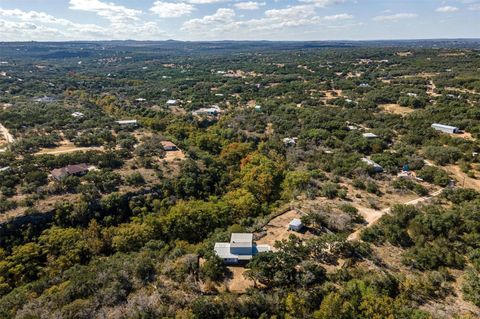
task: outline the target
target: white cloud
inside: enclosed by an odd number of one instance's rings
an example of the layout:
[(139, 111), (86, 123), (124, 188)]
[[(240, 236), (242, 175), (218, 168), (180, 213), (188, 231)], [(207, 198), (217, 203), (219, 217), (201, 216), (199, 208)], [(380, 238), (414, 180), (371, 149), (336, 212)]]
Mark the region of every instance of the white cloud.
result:
[(299, 0), (299, 2), (301, 2), (311, 4), (316, 6), (317, 7), (321, 7), (321, 8), (336, 4), (344, 3), (347, 0)]
[(470, 10), (473, 11), (480, 11), (480, 3), (476, 3), (478, 4), (473, 4), (467, 8)]
[(196, 33), (208, 31), (214, 33), (229, 31), (236, 27), (234, 20), (235, 16), (235, 12), (233, 9), (225, 8), (220, 8), (212, 15), (208, 15), (201, 18), (193, 19), (186, 21), (183, 25), (182, 30)]
[(70, 0), (70, 9), (91, 12), (95, 13), (100, 16), (107, 19), (112, 23), (122, 23), (134, 21), (139, 21), (139, 15), (143, 12), (140, 10), (132, 9), (119, 5), (109, 2), (108, 3), (97, 0)]
[(226, 2), (230, 2), (230, 0), (186, 0), (186, 2), (193, 4), (212, 4)]
[(449, 6), (442, 6), (444, 7), (440, 7), (435, 10), (436, 12), (445, 13), (451, 13), (455, 12), (459, 10), (457, 7)]
[(124, 40), (134, 38), (144, 40), (166, 38), (167, 34), (160, 29), (157, 24), (153, 22), (113, 23), (107, 26), (101, 26), (94, 24), (88, 24), (76, 23), (66, 19), (58, 18), (43, 12), (31, 11), (24, 11), (17, 9), (13, 9), (9, 10), (0, 8), (0, 30), (2, 30), (0, 38), (5, 41), (27, 41), (34, 40), (39, 41), (56, 40), (60, 41), (83, 40)]
[(353, 19), (353, 16), (349, 14), (343, 13), (344, 14), (339, 14), (328, 16), (323, 17), (323, 20), (330, 21), (335, 21), (344, 20)]
[(395, 22), (406, 19), (412, 19), (418, 17), (418, 15), (413, 13), (396, 13), (398, 14), (376, 16), (376, 17), (373, 18), (374, 21), (390, 21)]
[(353, 16), (345, 13), (321, 17), (318, 16), (315, 11), (315, 5), (311, 4), (309, 5), (299, 5), (276, 9), (270, 9), (265, 11), (263, 17), (246, 20), (238, 20), (240, 17), (235, 14), (234, 10), (225, 8), (219, 9), (212, 15), (208, 15), (200, 19), (192, 19), (184, 23), (182, 30), (190, 32), (193, 38), (201, 37), (211, 39), (220, 39), (231, 38), (232, 34), (236, 38), (253, 38), (258, 38), (267, 37), (281, 33), (294, 32), (296, 28), (301, 28), (302, 32), (307, 32), (307, 27), (315, 25), (322, 25), (330, 28), (330, 24), (345, 20), (353, 19)]
[(249, 1), (247, 2), (243, 2), (235, 3), (234, 5), (237, 9), (244, 10), (257, 10), (261, 7), (259, 6), (264, 6), (267, 4), (264, 2), (259, 2)]
[(162, 18), (172, 18), (179, 17), (190, 14), (196, 9), (193, 5), (186, 3), (176, 3), (170, 2), (156, 1), (150, 9), (150, 11)]
[(294, 19), (310, 17), (315, 15), (315, 10), (311, 6), (305, 5), (300, 5), (296, 6), (293, 6), (281, 9), (273, 9), (265, 11), (265, 16), (272, 19), (280, 20), (284, 20), (286, 21)]

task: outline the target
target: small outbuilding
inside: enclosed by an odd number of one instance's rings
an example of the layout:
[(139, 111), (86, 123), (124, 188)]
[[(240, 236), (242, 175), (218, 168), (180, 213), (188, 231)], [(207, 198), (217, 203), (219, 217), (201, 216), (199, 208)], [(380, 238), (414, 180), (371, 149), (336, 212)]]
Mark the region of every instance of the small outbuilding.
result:
[(137, 120), (120, 120), (115, 122), (118, 124), (124, 126), (135, 126), (139, 123), (138, 122)]
[(378, 136), (376, 134), (369, 132), (365, 133), (364, 133), (361, 135), (365, 138), (370, 139), (378, 138)]
[(369, 166), (373, 168), (374, 172), (379, 173), (383, 172), (383, 167), (377, 163), (370, 159), (366, 158), (361, 158), (362, 162), (363, 162)]
[(84, 117), (84, 114), (80, 112), (74, 112), (70, 115), (75, 118), (80, 118)]
[(304, 226), (304, 225), (300, 219), (295, 218), (289, 223), (288, 228), (290, 230), (298, 232), (302, 230)]
[(460, 131), (458, 127), (451, 126), (437, 123), (435, 123), (431, 125), (432, 128), (438, 131), (439, 131), (450, 134), (455, 134), (460, 132), (458, 131)]
[(164, 150), (167, 151), (177, 151), (178, 149), (178, 148), (175, 144), (170, 141), (162, 141), (161, 144)]
[(285, 146), (295, 146), (297, 142), (298, 138), (296, 137), (291, 138), (289, 137), (285, 137), (287, 138), (283, 138), (283, 140), (282, 140)]

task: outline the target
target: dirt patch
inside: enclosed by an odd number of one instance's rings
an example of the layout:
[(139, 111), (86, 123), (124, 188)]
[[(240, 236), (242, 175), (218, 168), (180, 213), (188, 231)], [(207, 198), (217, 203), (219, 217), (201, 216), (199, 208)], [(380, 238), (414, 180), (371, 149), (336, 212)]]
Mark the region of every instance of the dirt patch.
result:
[(274, 133), (273, 124), (274, 123), (267, 123), (265, 130), (265, 135), (272, 135)]
[(184, 153), (180, 150), (176, 150), (178, 151), (167, 151), (165, 157), (161, 159), (168, 162), (179, 161), (183, 160), (186, 158)]
[(480, 95), (480, 93), (474, 90), (471, 90), (463, 88), (449, 87), (445, 87), (445, 90), (449, 91), (453, 91), (453, 92), (469, 94), (476, 95)]
[[(227, 272), (226, 277), (223, 281), (219, 282), (214, 282), (208, 281), (200, 283), (200, 287), (203, 292), (210, 292), (214, 291), (223, 292), (230, 292), (240, 294), (246, 293), (249, 288), (253, 288), (255, 286), (255, 282), (245, 277), (244, 275), (247, 270), (249, 270), (244, 267), (240, 266), (227, 266)], [(205, 261), (205, 260), (201, 258), (199, 262), (201, 267)]]
[(458, 183), (457, 184), (458, 186), (467, 188), (471, 188), (475, 190), (480, 191), (480, 180), (468, 176), (456, 165), (450, 165), (443, 167), (443, 168), (456, 179)]
[(244, 293), (250, 288), (254, 287), (254, 281), (251, 280), (244, 277), (244, 273), (248, 270), (246, 268), (238, 266), (230, 266), (226, 268), (230, 271), (229, 278), (227, 278), (224, 283), (225, 290), (235, 293)]
[(1, 124), (0, 125), (0, 134), (2, 137), (1, 141), (0, 139), (0, 144), (3, 142), (9, 144), (14, 142), (15, 140), (12, 134), (10, 134), (10, 133), (6, 127)]
[(396, 52), (396, 55), (401, 57), (405, 57), (412, 56), (413, 54), (412, 52), (408, 51), (404, 52)]
[(431, 80), (429, 80), (429, 84), (427, 86), (427, 95), (434, 97), (438, 97), (441, 96), (441, 95), (435, 92), (437, 88), (437, 87), (433, 81)]
[(292, 234), (299, 237), (304, 238), (308, 238), (313, 236), (310, 232), (300, 233), (288, 230), (289, 223), (295, 218), (300, 219), (302, 214), (295, 210), (289, 210), (283, 214), (272, 219), (268, 224), (263, 227), (266, 235), (260, 238), (255, 242), (258, 244), (268, 244), (274, 249), (273, 247), (276, 241), (280, 241), (287, 238)]
[(68, 141), (62, 141), (58, 147), (52, 148), (44, 148), (39, 151), (40, 152), (35, 153), (35, 155), (57, 155), (75, 152), (97, 151), (104, 151), (104, 147), (79, 147), (73, 144), (72, 142)]
[(400, 106), (399, 104), (383, 104), (378, 106), (384, 111), (390, 113), (397, 114), (403, 116), (407, 115), (415, 111), (414, 110), (414, 109), (407, 107)]

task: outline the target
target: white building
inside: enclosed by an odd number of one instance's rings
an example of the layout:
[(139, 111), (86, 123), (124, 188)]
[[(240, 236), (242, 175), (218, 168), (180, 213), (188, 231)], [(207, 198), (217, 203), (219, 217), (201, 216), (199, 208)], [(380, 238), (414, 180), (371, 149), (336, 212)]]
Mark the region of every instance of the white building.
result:
[(118, 120), (120, 121), (115, 121), (115, 123), (116, 123), (123, 126), (135, 126), (139, 123), (138, 122), (137, 120)]
[(374, 171), (378, 173), (383, 172), (383, 167), (378, 164), (372, 160), (367, 158), (361, 158), (362, 162), (366, 163), (369, 166), (373, 167)]
[(291, 138), (287, 137), (282, 140), (285, 146), (295, 146), (297, 142), (298, 138), (296, 137)]
[(167, 101), (166, 104), (170, 106), (173, 106), (178, 104), (178, 100), (174, 99), (171, 99)]
[(370, 139), (377, 138), (379, 137), (375, 134), (368, 132), (367, 133), (363, 133), (362, 136), (365, 138)]
[(201, 108), (192, 112), (193, 115), (198, 116), (205, 115), (210, 116), (214, 116), (218, 115), (221, 111), (220, 107), (216, 105), (213, 105), (213, 106), (206, 108)]
[(431, 125), (432, 128), (438, 131), (444, 132), (445, 133), (454, 134), (459, 133), (459, 128), (453, 126), (445, 125), (437, 123), (435, 123)]
[(299, 232), (304, 226), (300, 219), (294, 219), (289, 223), (288, 228), (288, 229), (294, 231)]
[(214, 249), (216, 255), (220, 257), (225, 263), (232, 264), (237, 264), (243, 262), (247, 262), (253, 258), (257, 254), (263, 252), (267, 252), (271, 251), (271, 247), (268, 245), (258, 245), (253, 242), (253, 234), (249, 233), (232, 233), (230, 243), (221, 242), (215, 244)]
[(75, 112), (70, 115), (75, 118), (80, 118), (84, 117), (84, 114), (80, 112)]

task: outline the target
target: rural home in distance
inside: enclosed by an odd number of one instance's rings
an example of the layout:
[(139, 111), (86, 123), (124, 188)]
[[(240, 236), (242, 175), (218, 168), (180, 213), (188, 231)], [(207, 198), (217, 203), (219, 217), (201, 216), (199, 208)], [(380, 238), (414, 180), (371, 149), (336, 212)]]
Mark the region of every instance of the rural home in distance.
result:
[(258, 245), (253, 242), (253, 234), (249, 233), (232, 233), (230, 242), (228, 243), (223, 242), (215, 243), (214, 250), (216, 255), (222, 259), (225, 263), (229, 264), (233, 264), (246, 263), (259, 253), (272, 251), (270, 245)]
[(67, 166), (62, 168), (52, 170), (51, 173), (52, 177), (56, 180), (59, 181), (68, 176), (81, 176), (85, 174), (89, 171), (87, 164), (83, 163), (82, 164), (70, 165)]
[(177, 151), (178, 149), (178, 148), (175, 144), (170, 141), (162, 141), (161, 144), (164, 150), (167, 151)]
[(122, 126), (135, 126), (139, 123), (138, 122), (137, 120), (118, 120), (120, 121), (116, 121), (114, 122)]
[(432, 128), (438, 131), (439, 131), (450, 134), (455, 134), (460, 132), (459, 128), (453, 126), (445, 125), (437, 123), (435, 123), (431, 125)]

